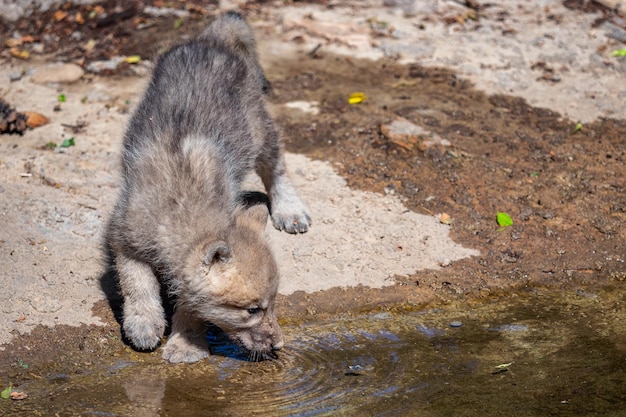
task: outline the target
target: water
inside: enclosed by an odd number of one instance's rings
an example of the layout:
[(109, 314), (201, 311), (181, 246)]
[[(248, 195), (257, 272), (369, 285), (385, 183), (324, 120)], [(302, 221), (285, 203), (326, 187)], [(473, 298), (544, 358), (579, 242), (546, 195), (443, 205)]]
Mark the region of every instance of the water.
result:
[(19, 402), (0, 401), (0, 415), (121, 416), (527, 416), (626, 415), (626, 338), (624, 298), (619, 291), (557, 293), (535, 290), (480, 304), (451, 305), (423, 311), (382, 313), (353, 317), (337, 317), (330, 321), (283, 327), (287, 345), (276, 360), (249, 363), (227, 348), (219, 338), (213, 338), (215, 355), (197, 365), (166, 365), (160, 359), (158, 354), (140, 354), (128, 351), (109, 361), (97, 362), (80, 373), (53, 369), (19, 388), (29, 394), (29, 399)]

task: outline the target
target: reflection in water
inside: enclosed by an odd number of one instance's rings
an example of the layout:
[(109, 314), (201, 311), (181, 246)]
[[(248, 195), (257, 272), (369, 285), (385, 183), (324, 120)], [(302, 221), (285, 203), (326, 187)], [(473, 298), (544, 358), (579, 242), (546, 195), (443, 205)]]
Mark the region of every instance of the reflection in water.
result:
[[(202, 363), (190, 365), (170, 365), (162, 362), (158, 351), (153, 354), (124, 353), (123, 366), (108, 365), (85, 374), (71, 374), (62, 381), (55, 379), (36, 380), (27, 388), (30, 403), (12, 404), (14, 415), (55, 415), (168, 416), (332, 416), (338, 415), (391, 416), (498, 416), (574, 416), (618, 413), (626, 399), (626, 353), (623, 296), (617, 292), (598, 294), (594, 297), (533, 292), (524, 296), (513, 296), (470, 308), (452, 308), (392, 315), (388, 313), (354, 318), (338, 318), (330, 322), (284, 327), (286, 345), (275, 360), (251, 363), (220, 335), (208, 334), (214, 354)], [(462, 327), (450, 327), (454, 321), (462, 321)], [(0, 402), (0, 415), (4, 410), (6, 403)]]
[(151, 368), (138, 369), (136, 373), (130, 374), (123, 384), (128, 400), (130, 404), (129, 411), (133, 410), (133, 416), (140, 417), (158, 417), (161, 409), (161, 403), (165, 393), (166, 384), (165, 379), (157, 369)]

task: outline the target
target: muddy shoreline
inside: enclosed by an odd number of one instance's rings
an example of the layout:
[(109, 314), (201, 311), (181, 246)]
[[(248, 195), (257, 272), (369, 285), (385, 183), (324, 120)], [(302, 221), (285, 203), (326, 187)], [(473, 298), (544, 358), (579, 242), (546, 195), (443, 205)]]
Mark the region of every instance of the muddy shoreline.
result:
[[(352, 283), (311, 291), (296, 286), (277, 298), (277, 315), (288, 328), (382, 313), (398, 316), (439, 308), (464, 310), (543, 292), (577, 294), (582, 298), (621, 292), (626, 280), (626, 167), (626, 92), (619, 82), (626, 73), (626, 58), (610, 55), (625, 44), (607, 35), (607, 22), (615, 26), (623, 18), (589, 1), (586, 5), (546, 0), (530, 5), (517, 1), (514, 8), (499, 4), (476, 11), (445, 1), (423, 1), (413, 17), (376, 2), (298, 2), (287, 5), (251, 2), (239, 8), (252, 23), (260, 39), (261, 57), (272, 85), (271, 106), (295, 165), (289, 169), (317, 207), (318, 234), (297, 241), (270, 234), (279, 254), (290, 263), (289, 274), (305, 281), (350, 279)], [(45, 31), (60, 30), (63, 21), (36, 26), (53, 15), (38, 14), (18, 24), (20, 37), (37, 28), (43, 54), (30, 43), (23, 45), (33, 55), (25, 62), (3, 49), (1, 75), (22, 74), (18, 81), (0, 84), (0, 96), (21, 110), (34, 110), (51, 117), (52, 123), (18, 135), (0, 135), (0, 252), (5, 290), (1, 311), (10, 340), (0, 348), (0, 384), (26, 388), (44, 379), (54, 385), (54, 373), (84, 373), (93, 365), (114, 366), (118, 361), (158, 366), (161, 353), (137, 353), (123, 342), (114, 309), (120, 303), (110, 281), (102, 292), (105, 258), (102, 251), (102, 231), (117, 189), (119, 139), (150, 67), (148, 55), (140, 65), (124, 64), (109, 74), (88, 72), (71, 84), (35, 84), (30, 79), (54, 60), (74, 63), (84, 69), (92, 62), (145, 50), (152, 55), (178, 37), (186, 37), (213, 15), (236, 4), (205, 4), (205, 15), (194, 10), (175, 30), (176, 17), (153, 18), (140, 13), (106, 29), (111, 36), (88, 54), (81, 50), (97, 32), (85, 30), (82, 38), (50, 51)], [(395, 138), (384, 132), (399, 119), (417, 128), (418, 134)], [(119, 42), (115, 34), (133, 37), (129, 25), (155, 23), (132, 42)], [(75, 147), (51, 150), (45, 144), (76, 137)], [(503, 229), (496, 223), (496, 212), (508, 212), (514, 224)], [(411, 214), (412, 230), (395, 230), (404, 213)], [(353, 92), (364, 92), (366, 100), (355, 105), (347, 101)], [(4, 22), (1, 40), (14, 37), (13, 27)], [(450, 215), (450, 225), (439, 224), (441, 213)], [(2, 401), (0, 411), (11, 410), (11, 402)], [(76, 22), (66, 25), (68, 37), (76, 28)], [(338, 257), (336, 248), (355, 248)], [(30, 398), (36, 409), (46, 400)], [(59, 94), (67, 96), (67, 102), (58, 103)], [(440, 246), (427, 246), (440, 237)]]

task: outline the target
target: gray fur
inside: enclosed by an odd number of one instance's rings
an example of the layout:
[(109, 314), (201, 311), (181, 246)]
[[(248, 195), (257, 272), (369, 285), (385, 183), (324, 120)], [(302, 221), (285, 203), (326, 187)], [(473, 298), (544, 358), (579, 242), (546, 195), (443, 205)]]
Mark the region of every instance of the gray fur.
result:
[(208, 356), (208, 350), (204, 339), (206, 322), (217, 325), (254, 354), (266, 354), (283, 346), (282, 336), (273, 311), (278, 282), (278, 270), (263, 234), (268, 215), (267, 207), (259, 205), (246, 209), (240, 201), (240, 183), (250, 170), (258, 171), (268, 192), (274, 227), (292, 233), (307, 232), (311, 219), (286, 175), (277, 130), (265, 107), (264, 93), (268, 85), (257, 58), (252, 30), (238, 14), (228, 13), (212, 23), (197, 39), (175, 47), (161, 57), (142, 100), (130, 121), (124, 140), (122, 155), (122, 190), (111, 219), (108, 236), (124, 297), (123, 330), (136, 349), (149, 350), (157, 347), (167, 325), (159, 291), (162, 282), (177, 299), (171, 333), (162, 355), (171, 362), (193, 362)]

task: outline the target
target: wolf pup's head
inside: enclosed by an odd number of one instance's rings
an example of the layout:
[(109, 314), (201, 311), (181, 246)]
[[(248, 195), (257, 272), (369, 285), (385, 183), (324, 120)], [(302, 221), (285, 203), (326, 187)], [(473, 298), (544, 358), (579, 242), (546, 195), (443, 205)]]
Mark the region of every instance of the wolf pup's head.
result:
[(264, 229), (267, 222), (268, 212), (266, 205), (257, 205), (247, 209), (239, 209), (235, 217), (235, 226), (230, 229), (225, 239), (203, 243), (199, 249), (201, 256), (186, 284), (191, 288), (184, 293), (192, 295), (181, 301), (186, 304), (203, 320), (219, 326), (231, 339), (250, 352), (252, 358), (263, 358), (282, 348), (283, 344), (283, 337), (274, 312), (274, 300), (277, 292), (279, 281), (278, 269), (273, 256), (263, 236)]
[(256, 45), (254, 34), (249, 26), (244, 19), (239, 13), (231, 11), (224, 14), (215, 20), (204, 30), (200, 36), (201, 40), (208, 43), (212, 46), (217, 47), (221, 46), (227, 48), (241, 57), (246, 63), (249, 69), (255, 73), (260, 83), (260, 87), (264, 93), (269, 93), (271, 87), (259, 62), (256, 50)]

